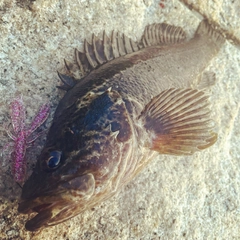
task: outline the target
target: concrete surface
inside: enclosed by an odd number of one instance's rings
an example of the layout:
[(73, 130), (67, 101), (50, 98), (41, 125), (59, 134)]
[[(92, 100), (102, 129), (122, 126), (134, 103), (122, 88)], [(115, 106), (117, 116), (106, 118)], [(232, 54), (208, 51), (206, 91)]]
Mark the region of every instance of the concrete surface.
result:
[[(3, 125), (9, 122), (9, 105), (13, 97), (21, 93), (27, 108), (29, 122), (41, 104), (50, 101), (52, 114), (64, 93), (54, 87), (60, 84), (56, 71), (64, 71), (63, 57), (72, 60), (74, 47), (81, 49), (84, 38), (90, 39), (92, 32), (99, 34), (105, 29), (108, 34), (113, 28), (138, 41), (146, 24), (164, 22), (181, 26), (185, 29), (188, 35), (192, 36), (201, 18), (201, 14), (217, 24), (228, 40), (217, 56), (209, 65), (209, 69), (215, 72), (218, 80), (212, 91), (212, 114), (216, 122), (219, 139), (213, 147), (189, 157), (160, 156), (154, 161), (115, 197), (84, 213), (62, 224), (35, 233), (25, 232), (24, 225), (28, 217), (17, 213), (17, 203), (21, 193), (19, 186), (13, 181), (10, 170), (11, 164), (9, 157), (0, 156), (0, 239), (138, 239), (240, 239), (239, 223), (240, 219), (240, 152), (239, 148), (240, 132), (239, 128), (240, 116), (239, 110), (240, 102), (240, 51), (239, 47), (240, 37), (240, 1), (216, 0), (203, 1), (197, 0), (188, 1), (166, 0), (124, 0), (120, 1), (106, 0), (99, 1), (95, 0), (40, 0), (32, 1), (0, 0), (0, 31), (1, 35), (0, 50), (0, 148), (10, 141), (4, 129)], [(27, 153), (29, 175), (44, 142), (44, 136), (35, 142), (34, 146)], [(50, 118), (46, 125), (47, 129), (50, 124)]]

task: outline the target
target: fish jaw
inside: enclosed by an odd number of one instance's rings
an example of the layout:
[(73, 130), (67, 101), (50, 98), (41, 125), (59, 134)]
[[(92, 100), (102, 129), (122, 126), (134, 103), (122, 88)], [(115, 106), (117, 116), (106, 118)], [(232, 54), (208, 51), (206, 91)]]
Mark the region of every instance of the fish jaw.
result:
[[(78, 214), (85, 209), (86, 204), (93, 195), (95, 190), (95, 180), (93, 175), (91, 173), (73, 177), (69, 177), (64, 176), (64, 179), (59, 179), (58, 184), (47, 185), (42, 191), (37, 191), (36, 195), (34, 191), (32, 196), (27, 193), (27, 190), (33, 181), (34, 175), (28, 180), (24, 186), (22, 197), (22, 200), (19, 205), (18, 210), (19, 212), (24, 214), (31, 213), (38, 213), (33, 218), (28, 221), (25, 226), (28, 231), (37, 231), (43, 227), (52, 226), (60, 223)], [(49, 183), (52, 180), (47, 179)]]

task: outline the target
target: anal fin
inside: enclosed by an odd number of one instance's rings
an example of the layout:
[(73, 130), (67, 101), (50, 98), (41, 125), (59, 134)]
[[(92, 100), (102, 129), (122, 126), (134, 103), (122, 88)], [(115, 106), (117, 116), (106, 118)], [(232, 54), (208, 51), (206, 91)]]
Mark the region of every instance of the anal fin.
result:
[(149, 134), (149, 138), (146, 144), (150, 149), (157, 151), (163, 154), (184, 155), (189, 155), (195, 152), (206, 148), (214, 144), (217, 139), (217, 134), (213, 132), (214, 124), (213, 120), (210, 119), (210, 114), (208, 98), (203, 91), (188, 89), (176, 89), (172, 88), (164, 91), (157, 96), (153, 98), (145, 108), (140, 117), (144, 121), (144, 126)]

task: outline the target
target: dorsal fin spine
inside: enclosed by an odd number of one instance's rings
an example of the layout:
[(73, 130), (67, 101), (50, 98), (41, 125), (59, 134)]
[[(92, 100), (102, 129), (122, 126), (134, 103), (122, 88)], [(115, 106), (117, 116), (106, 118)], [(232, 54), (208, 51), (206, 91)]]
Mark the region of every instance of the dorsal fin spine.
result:
[(95, 56), (92, 45), (88, 43), (86, 39), (85, 38), (84, 44), (86, 56), (90, 65), (94, 68), (97, 68), (95, 67), (99, 64), (97, 64), (97, 59), (96, 61)]
[(115, 31), (112, 31), (112, 35), (111, 40), (112, 44), (113, 56), (114, 58), (118, 58), (120, 56), (119, 53), (118, 49), (118, 45), (117, 40), (118, 42), (117, 36), (118, 38), (118, 33), (115, 33)]
[(81, 72), (84, 73), (84, 71), (81, 61), (79, 57), (79, 52), (75, 47), (75, 60), (80, 69)]
[(118, 42), (118, 51), (120, 56), (122, 56), (126, 55), (126, 52), (123, 40), (123, 34), (118, 33), (118, 37), (117, 40), (118, 38), (117, 44)]
[(75, 53), (75, 55), (76, 61), (79, 66), (82, 73), (86, 75), (89, 71), (90, 72), (93, 68), (90, 64), (87, 58), (86, 53), (84, 53), (80, 51), (76, 50)]
[[(98, 40), (94, 34), (92, 36), (92, 40), (93, 50), (97, 63), (101, 65), (102, 64), (107, 61), (100, 56), (100, 51), (102, 51), (102, 49), (99, 49), (102, 48), (103, 44), (102, 44), (99, 39)], [(98, 43), (100, 42), (100, 44)], [(100, 48), (98, 48), (99, 46)]]
[(66, 68), (68, 71), (69, 72), (71, 72), (71, 67), (68, 65), (73, 64), (68, 61), (69, 60), (64, 59), (64, 63)]
[(128, 54), (133, 52), (129, 39), (124, 33), (123, 35), (123, 39), (126, 53)]
[(103, 35), (103, 41), (104, 55), (107, 60), (108, 61), (113, 59), (112, 43), (110, 39), (106, 34), (104, 30)]

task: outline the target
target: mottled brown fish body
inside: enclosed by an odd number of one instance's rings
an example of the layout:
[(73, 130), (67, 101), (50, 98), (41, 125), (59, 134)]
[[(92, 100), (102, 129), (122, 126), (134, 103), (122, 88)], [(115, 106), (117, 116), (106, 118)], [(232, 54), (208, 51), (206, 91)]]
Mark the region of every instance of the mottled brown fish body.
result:
[[(213, 126), (208, 105), (208, 98), (201, 89), (205, 88), (214, 83), (214, 74), (202, 74), (208, 63), (219, 50), (224, 41), (221, 35), (213, 30), (204, 20), (200, 25), (193, 39), (185, 42), (185, 34), (182, 29), (164, 24), (154, 24), (147, 27), (139, 44), (135, 43), (124, 35), (114, 34), (109, 39), (104, 33), (103, 40), (97, 39), (94, 35), (92, 46), (85, 41), (83, 53), (76, 50), (76, 64), (66, 62), (66, 66), (69, 71), (69, 75), (58, 74), (65, 84), (61, 87), (68, 91), (59, 104), (43, 150), (38, 160), (37, 165), (32, 175), (23, 187), (22, 200), (19, 206), (19, 211), (23, 213), (34, 212), (39, 213), (26, 223), (26, 228), (32, 232), (46, 226), (52, 226), (64, 221), (108, 198), (117, 192), (122, 186), (128, 182), (158, 153), (180, 155), (187, 155), (211, 146), (217, 140), (217, 135), (213, 131)], [(85, 76), (77, 82), (75, 77), (79, 68)]]

